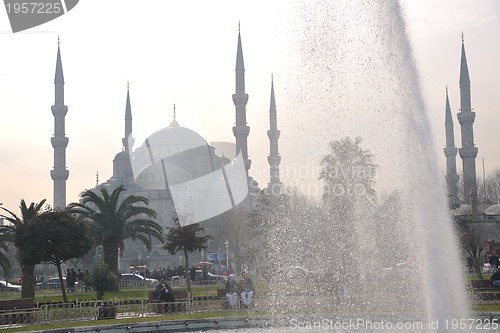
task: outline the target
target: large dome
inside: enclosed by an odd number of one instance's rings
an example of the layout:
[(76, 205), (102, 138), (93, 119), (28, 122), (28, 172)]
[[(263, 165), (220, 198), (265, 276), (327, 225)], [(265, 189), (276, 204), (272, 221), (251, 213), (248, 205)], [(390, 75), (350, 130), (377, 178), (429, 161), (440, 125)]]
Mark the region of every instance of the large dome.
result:
[(191, 151), (197, 148), (208, 147), (207, 142), (197, 133), (187, 128), (178, 126), (180, 127), (166, 127), (155, 132), (146, 139), (141, 146), (134, 151), (132, 159), (132, 167), (135, 177), (136, 177), (143, 171), (150, 166), (160, 161), (188, 151)]
[[(189, 149), (197, 146), (207, 145), (207, 142), (196, 132), (184, 127), (176, 126), (178, 127), (167, 127), (159, 130), (150, 135), (147, 140), (149, 143), (150, 147), (157, 146), (185, 147)], [(146, 142), (145, 141), (141, 147), (145, 146)]]

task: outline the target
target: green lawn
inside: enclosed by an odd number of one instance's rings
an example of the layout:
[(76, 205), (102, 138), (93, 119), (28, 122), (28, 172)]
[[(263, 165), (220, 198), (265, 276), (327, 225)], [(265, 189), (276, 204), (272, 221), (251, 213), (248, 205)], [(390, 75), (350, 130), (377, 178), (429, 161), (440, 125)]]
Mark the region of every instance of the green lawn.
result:
[[(109, 300), (119, 299), (148, 298), (148, 292), (155, 290), (152, 288), (150, 289), (145, 289), (123, 290), (105, 293), (104, 299)], [(62, 293), (60, 290), (36, 290), (35, 297), (35, 302), (60, 302), (63, 300)], [(193, 286), (192, 288), (193, 296), (204, 296), (217, 295), (217, 289), (224, 287), (219, 285), (211, 285), (209, 286)], [(94, 300), (96, 297), (95, 292), (77, 292), (75, 293), (67, 293), (68, 301), (83, 300)], [(4, 300), (7, 299), (14, 299), (20, 297), (20, 293), (16, 292), (5, 292), (0, 294), (0, 299)], [(186, 288), (178, 288), (182, 290)]]

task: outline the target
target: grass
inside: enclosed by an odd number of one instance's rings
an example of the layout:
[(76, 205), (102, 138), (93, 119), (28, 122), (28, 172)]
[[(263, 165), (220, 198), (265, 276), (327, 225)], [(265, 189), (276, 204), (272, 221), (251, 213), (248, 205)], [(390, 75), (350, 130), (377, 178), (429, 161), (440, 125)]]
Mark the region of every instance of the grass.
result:
[[(148, 292), (154, 290), (154, 288), (144, 289), (123, 290), (112, 292), (106, 292), (104, 296), (104, 300), (127, 299), (132, 299), (137, 298), (144, 299), (148, 299)], [(62, 292), (59, 290), (36, 290), (35, 298), (35, 302), (59, 302), (63, 301)], [(192, 290), (193, 296), (204, 296), (217, 295), (217, 289), (224, 287), (219, 285), (210, 285), (208, 286), (192, 286)], [(67, 297), (69, 302), (77, 300), (93, 300), (97, 298), (95, 292), (87, 292), (83, 293), (79, 292), (77, 293), (67, 293)], [(0, 300), (15, 299), (20, 297), (20, 293), (16, 292), (5, 292), (0, 294)]]
[(472, 311), (475, 312), (500, 312), (500, 304), (474, 304), (472, 307)]

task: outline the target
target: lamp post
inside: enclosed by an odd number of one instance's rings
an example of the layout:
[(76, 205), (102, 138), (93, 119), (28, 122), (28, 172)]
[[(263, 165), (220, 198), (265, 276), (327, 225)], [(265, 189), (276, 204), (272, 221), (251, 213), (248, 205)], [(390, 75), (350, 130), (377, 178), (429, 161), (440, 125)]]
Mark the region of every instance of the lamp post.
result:
[(226, 239), (225, 243), (223, 244), (225, 244), (226, 252), (226, 257), (227, 271), (229, 275), (229, 266), (230, 268), (229, 263), (229, 243), (227, 239)]

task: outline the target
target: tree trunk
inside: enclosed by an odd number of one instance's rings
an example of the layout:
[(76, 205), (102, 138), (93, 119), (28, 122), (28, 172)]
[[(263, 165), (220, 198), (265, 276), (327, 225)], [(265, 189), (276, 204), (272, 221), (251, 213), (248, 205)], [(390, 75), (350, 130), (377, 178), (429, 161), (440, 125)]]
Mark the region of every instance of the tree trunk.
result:
[(104, 257), (104, 261), (110, 268), (117, 278), (117, 282), (114, 290), (118, 290), (118, 283), (120, 275), (118, 267), (118, 247), (115, 245), (106, 245), (104, 246), (103, 247)]
[(188, 254), (187, 250), (184, 250), (185, 261), (185, 265), (186, 269), (185, 270), (185, 276), (187, 285), (187, 289), (188, 297), (190, 298), (192, 295), (191, 287), (191, 283), (189, 275), (189, 269)]
[(105, 291), (100, 290), (96, 291), (96, 296), (97, 300), (103, 300), (104, 298), (104, 292)]
[(33, 298), (35, 295), (35, 288), (36, 282), (34, 276), (34, 271), (35, 265), (22, 265), (22, 286), (21, 297), (24, 298)]
[(103, 247), (104, 257), (104, 261), (110, 268), (114, 274), (118, 276), (119, 274), (118, 267), (117, 248), (114, 246), (109, 246), (109, 245)]
[[(66, 286), (63, 280), (61, 265), (62, 264), (57, 264), (56, 266), (57, 268), (60, 284), (61, 289), (64, 303), (67, 303), (68, 301), (66, 292), (66, 288), (68, 281), (66, 281)], [(67, 279), (69, 278), (67, 277), (66, 277)]]

